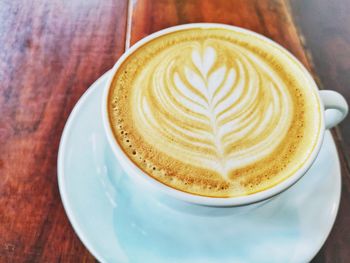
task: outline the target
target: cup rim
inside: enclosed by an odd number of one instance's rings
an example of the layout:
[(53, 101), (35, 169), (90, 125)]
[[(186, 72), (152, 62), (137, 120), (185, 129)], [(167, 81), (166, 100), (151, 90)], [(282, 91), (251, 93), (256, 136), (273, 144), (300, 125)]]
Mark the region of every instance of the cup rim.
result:
[[(117, 61), (110, 71), (109, 78), (103, 92), (102, 111), (103, 125), (107, 136), (108, 142), (122, 167), (131, 178), (143, 182), (148, 186), (152, 187), (154, 190), (158, 190), (175, 198), (189, 203), (201, 205), (222, 207), (229, 206), (241, 206), (256, 203), (270, 198), (286, 190), (293, 185), (304, 175), (314, 162), (320, 150), (325, 132), (324, 113), (324, 105), (320, 97), (318, 87), (308, 71), (300, 61), (284, 47), (272, 40), (260, 34), (250, 30), (235, 26), (217, 23), (190, 23), (166, 28), (151, 34), (143, 38), (128, 49), (125, 52)], [(216, 197), (202, 196), (181, 191), (166, 185), (155, 179), (140, 169), (137, 165), (132, 162), (120, 147), (114, 135), (109, 121), (108, 110), (108, 97), (110, 88), (116, 72), (122, 63), (136, 50), (143, 45), (152, 40), (166, 34), (176, 31), (194, 28), (218, 28), (227, 29), (232, 31), (245, 33), (253, 36), (265, 41), (274, 47), (285, 53), (300, 69), (304, 74), (310, 84), (310, 88), (314, 90), (320, 107), (320, 128), (317, 142), (308, 158), (298, 170), (287, 178), (271, 187), (255, 193), (247, 195), (234, 197)]]

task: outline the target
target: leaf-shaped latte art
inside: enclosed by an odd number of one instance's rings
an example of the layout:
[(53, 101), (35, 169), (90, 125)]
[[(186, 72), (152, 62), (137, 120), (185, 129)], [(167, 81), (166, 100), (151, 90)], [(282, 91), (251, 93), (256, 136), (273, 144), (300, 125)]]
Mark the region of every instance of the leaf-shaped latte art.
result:
[(321, 107), (313, 81), (305, 74), (305, 70), (284, 50), (259, 37), (240, 31), (213, 28), (207, 29), (198, 28), (173, 32), (147, 42), (137, 48), (122, 61), (114, 76), (109, 90), (107, 108), (112, 131), (116, 141), (129, 160), (145, 174), (164, 184), (178, 190), (202, 196), (219, 197), (231, 197), (252, 194), (274, 186), (292, 175), (301, 167), (306, 165), (321, 136), (322, 122)]
[(151, 143), (161, 151), (183, 162), (196, 165), (217, 171), (224, 179), (229, 180), (231, 171), (249, 164), (263, 158), (273, 151), (284, 137), (291, 122), (292, 103), (288, 93), (284, 91), (284, 84), (279, 78), (277, 74), (272, 71), (257, 57), (250, 54), (243, 55), (237, 51), (236, 56), (224, 61), (220, 61), (217, 50), (210, 46), (203, 47), (199, 45), (192, 48), (190, 55), (186, 54), (174, 56), (171, 52), (165, 55), (160, 63), (152, 65), (151, 69), (139, 78), (141, 86), (143, 81), (149, 89), (138, 89), (135, 94), (136, 107), (135, 114), (136, 123), (139, 130), (147, 131), (144, 136)]

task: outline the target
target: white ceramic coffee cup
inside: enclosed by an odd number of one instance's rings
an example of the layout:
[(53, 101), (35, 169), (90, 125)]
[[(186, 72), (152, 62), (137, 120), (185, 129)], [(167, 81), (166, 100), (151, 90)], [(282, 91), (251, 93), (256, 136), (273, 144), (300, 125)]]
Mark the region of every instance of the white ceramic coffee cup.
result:
[[(142, 39), (125, 52), (116, 63), (111, 71), (109, 80), (105, 88), (102, 105), (102, 113), (104, 126), (109, 143), (117, 159), (123, 168), (133, 181), (144, 184), (145, 187), (183, 201), (194, 204), (219, 207), (240, 206), (251, 204), (268, 199), (284, 191), (294, 184), (304, 175), (311, 166), (318, 154), (323, 140), (325, 130), (333, 127), (342, 121), (346, 116), (348, 111), (348, 107), (347, 103), (342, 95), (334, 91), (328, 90), (318, 90), (317, 86), (310, 74), (305, 68), (290, 52), (271, 40), (261, 35), (251, 31), (237, 27), (222, 24), (206, 23), (198, 23), (196, 24), (189, 24), (177, 26), (165, 29), (152, 34)], [(122, 150), (114, 137), (109, 121), (107, 107), (107, 101), (109, 90), (114, 74), (123, 62), (138, 48), (151, 40), (168, 33), (189, 28), (221, 28), (246, 33), (254, 36), (270, 44), (274, 47), (281, 50), (288, 56), (299, 65), (303, 72), (305, 77), (309, 79), (312, 87), (318, 95), (318, 99), (321, 106), (319, 111), (322, 111), (321, 118), (321, 129), (316, 146), (308, 159), (301, 168), (297, 170), (294, 174), (278, 184), (268, 189), (250, 195), (226, 198), (207, 197), (183, 192), (175, 189), (163, 184), (149, 176), (134, 164)]]

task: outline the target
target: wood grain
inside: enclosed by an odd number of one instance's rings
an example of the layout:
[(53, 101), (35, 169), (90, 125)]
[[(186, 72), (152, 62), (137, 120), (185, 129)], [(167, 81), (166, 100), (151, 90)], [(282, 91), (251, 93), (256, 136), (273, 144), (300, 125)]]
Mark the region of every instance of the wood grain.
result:
[[(345, 96), (348, 102), (350, 102), (350, 18), (350, 1), (346, 0), (336, 0), (332, 1), (322, 0), (311, 0), (307, 1), (299, 0), (295, 0), (290, 2), (296, 23), (302, 36), (304, 47), (310, 55), (313, 60), (317, 82), (321, 88), (337, 90)], [(333, 229), (323, 248), (315, 258), (313, 262), (349, 262), (350, 258), (350, 176), (349, 168), (350, 166), (349, 158), (350, 154), (350, 117), (348, 116), (336, 129), (334, 134), (337, 140), (337, 145), (341, 156), (342, 170), (342, 193), (340, 206), (338, 215)]]
[(149, 34), (168, 27), (180, 24), (191, 23), (204, 22), (223, 23), (238, 26), (249, 29), (262, 34), (274, 40), (289, 50), (295, 55), (309, 68), (308, 61), (299, 40), (296, 29), (291, 19), (290, 14), (284, 1), (266, 0), (262, 1), (252, 0), (237, 0), (233, 1), (221, 0), (214, 1), (210, 0), (186, 0), (182, 1), (170, 0), (155, 1), (149, 0), (142, 0), (135, 3), (132, 7), (132, 14), (130, 36), (131, 45), (132, 44)]
[[(95, 260), (83, 246), (73, 231), (66, 217), (58, 194), (56, 167), (58, 144), (66, 120), (73, 106), (91, 83), (112, 66), (125, 48), (148, 34), (173, 25), (195, 22), (212, 22), (236, 25), (258, 32), (274, 40), (292, 52), (314, 75), (320, 86), (340, 91), (350, 100), (349, 78), (350, 58), (350, 17), (350, 2), (346, 0), (290, 0), (226, 0), (157, 0), (60, 0), (40, 1), (0, 0), (0, 262), (94, 262)], [(327, 242), (313, 262), (346, 262), (350, 257), (350, 176), (349, 172), (350, 136), (349, 117), (335, 133), (342, 163), (343, 179), (342, 201), (336, 224)]]
[(68, 1), (51, 0), (47, 1), (10, 1), (0, 1), (0, 158), (0, 262), (91, 262), (95, 259), (88, 253), (72, 230), (62, 206), (58, 191), (56, 168), (57, 153), (59, 141), (65, 122), (73, 106), (91, 83), (112, 66), (120, 54), (124, 51), (127, 2), (122, 0), (88, 1), (84, 0)]

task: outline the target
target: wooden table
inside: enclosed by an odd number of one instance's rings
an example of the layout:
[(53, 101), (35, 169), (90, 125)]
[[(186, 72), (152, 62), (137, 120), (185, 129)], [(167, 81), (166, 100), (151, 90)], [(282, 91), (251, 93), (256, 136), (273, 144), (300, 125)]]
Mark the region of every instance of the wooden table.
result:
[[(150, 33), (174, 25), (193, 22), (216, 22), (237, 25), (260, 33), (276, 41), (296, 55), (313, 74), (320, 87), (339, 91), (350, 100), (350, 1), (344, 0), (262, 0), (203, 1), (197, 0), (180, 1), (170, 0), (68, 0), (32, 1), (0, 0), (0, 262), (95, 262), (94, 258), (83, 246), (73, 231), (63, 209), (58, 190), (56, 164), (59, 141), (66, 120), (75, 103), (93, 81), (110, 68), (126, 48)], [(342, 163), (342, 198), (336, 223), (327, 241), (312, 262), (350, 262), (350, 117), (333, 131)]]

